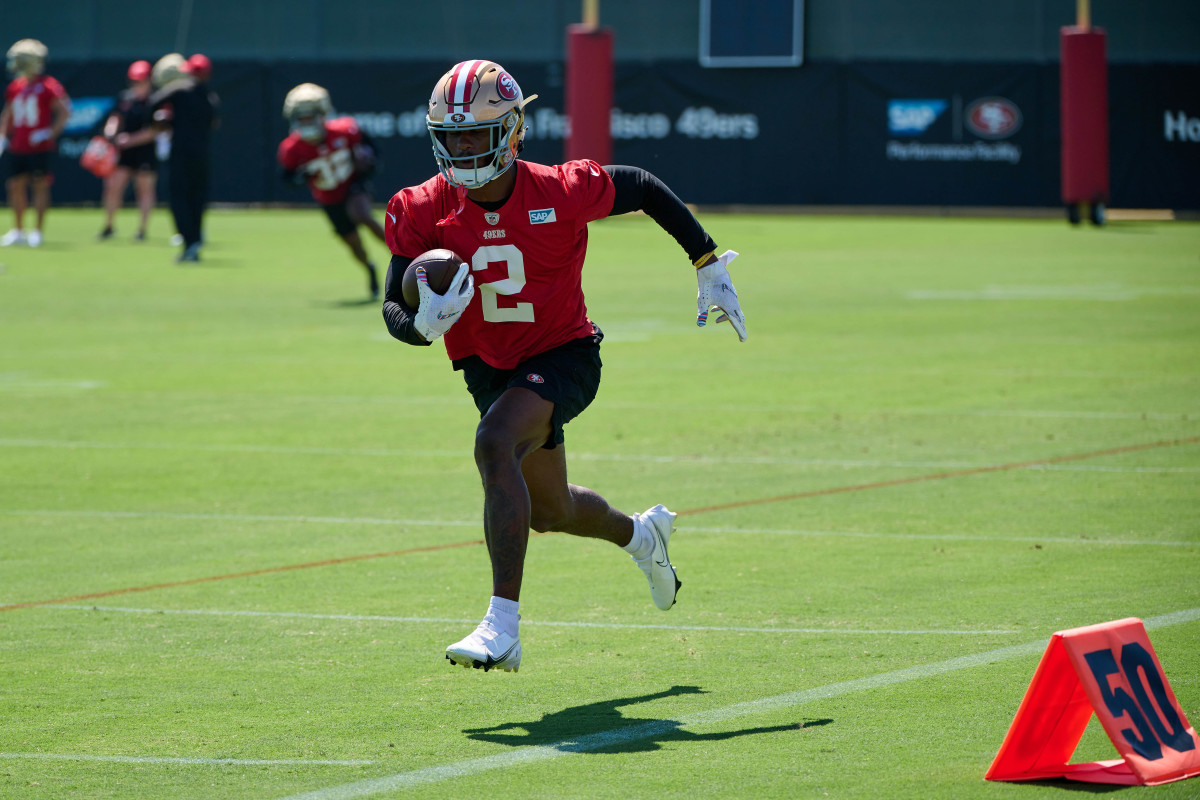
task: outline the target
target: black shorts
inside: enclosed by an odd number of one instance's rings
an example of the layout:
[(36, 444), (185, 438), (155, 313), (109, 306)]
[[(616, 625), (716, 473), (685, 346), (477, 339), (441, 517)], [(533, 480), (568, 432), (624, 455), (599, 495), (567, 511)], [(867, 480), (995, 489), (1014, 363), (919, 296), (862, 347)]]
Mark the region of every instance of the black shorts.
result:
[(52, 151), (23, 154), (19, 154), (9, 151), (8, 177), (15, 177), (20, 175), (29, 174), (36, 178), (45, 176), (52, 179)]
[(345, 198), (342, 202), (322, 206), (332, 225), (336, 234), (343, 236), (355, 232), (358, 224), (349, 215), (347, 204), (355, 195), (369, 193), (369, 187), (365, 182), (359, 181), (351, 185)]
[(118, 167), (126, 167), (135, 172), (145, 171), (157, 173), (158, 163), (154, 144), (122, 150), (118, 160)]
[(455, 362), (455, 368), (462, 370), (466, 384), (482, 417), (508, 388), (519, 387), (531, 390), (554, 404), (551, 422), (553, 432), (542, 447), (552, 449), (564, 442), (564, 426), (582, 412), (597, 395), (601, 374), (600, 344), (604, 334), (596, 327), (594, 335), (574, 340), (531, 357), (513, 369), (503, 370), (491, 366), (475, 355)]

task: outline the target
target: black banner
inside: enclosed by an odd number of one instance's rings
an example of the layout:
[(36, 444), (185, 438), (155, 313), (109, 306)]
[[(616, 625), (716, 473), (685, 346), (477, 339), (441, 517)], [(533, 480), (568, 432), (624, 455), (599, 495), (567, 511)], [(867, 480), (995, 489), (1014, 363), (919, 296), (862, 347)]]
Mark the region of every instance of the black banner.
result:
[[(1061, 203), (1057, 64), (811, 64), (798, 68), (702, 69), (693, 62), (618, 63), (612, 124), (615, 161), (645, 167), (661, 177), (687, 202), (706, 204), (805, 205), (957, 205), (1054, 207)], [(398, 189), (427, 179), (436, 170), (423, 120), (429, 91), (448, 65), (440, 62), (287, 62), (218, 62), (211, 86), (222, 99), (221, 126), (213, 138), (212, 199), (219, 202), (311, 202), (307, 192), (279, 181), (274, 152), (288, 131), (281, 114), (284, 95), (294, 84), (309, 81), (328, 87), (338, 113), (354, 115), (380, 148), (381, 165), (374, 181), (375, 200), (382, 202)], [(1200, 209), (1200, 65), (1109, 65), (1112, 206)], [(53, 198), (58, 202), (99, 202), (100, 182), (77, 165), (87, 139), (98, 130), (124, 80), (125, 63), (54, 63), (51, 70), (72, 96), (75, 113), (60, 142)], [(540, 94), (529, 107), (525, 158), (546, 163), (561, 162), (567, 121), (563, 113), (561, 64), (506, 63), (527, 94)]]

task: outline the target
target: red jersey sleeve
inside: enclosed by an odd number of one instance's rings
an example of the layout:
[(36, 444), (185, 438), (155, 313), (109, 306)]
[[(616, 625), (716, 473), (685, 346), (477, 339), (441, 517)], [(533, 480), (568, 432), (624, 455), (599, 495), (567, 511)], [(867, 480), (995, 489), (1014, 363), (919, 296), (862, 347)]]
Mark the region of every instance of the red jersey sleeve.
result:
[(410, 259), (438, 246), (431, 238), (435, 229), (435, 201), (427, 190), (428, 184), (402, 189), (389, 202), (385, 216), (385, 241), (392, 253)]
[(615, 196), (615, 189), (610, 176), (597, 162), (590, 160), (578, 160), (564, 163), (558, 167), (567, 200), (571, 205), (572, 216), (582, 223), (607, 217), (612, 209)]
[(279, 164), (286, 170), (296, 170), (302, 165), (297, 153), (296, 142), (292, 135), (282, 141), (279, 146), (277, 152), (277, 159)]
[(362, 141), (362, 133), (355, 119), (349, 116), (336, 118), (327, 123), (326, 128), (328, 132), (328, 136), (345, 136), (349, 145), (352, 146), (358, 144)]
[(65, 102), (69, 103), (69, 98), (65, 89), (58, 80), (50, 76), (46, 76), (43, 81), (46, 90), (53, 98), (61, 99)]

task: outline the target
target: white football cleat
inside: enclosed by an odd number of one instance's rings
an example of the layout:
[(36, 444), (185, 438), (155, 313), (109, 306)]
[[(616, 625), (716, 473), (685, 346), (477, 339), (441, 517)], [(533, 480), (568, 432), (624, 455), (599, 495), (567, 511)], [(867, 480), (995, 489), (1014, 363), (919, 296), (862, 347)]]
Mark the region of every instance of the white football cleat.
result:
[(0, 238), (0, 246), (6, 247), (18, 244), (24, 244), (26, 240), (24, 231), (20, 229), (12, 229)]
[(27, 242), (30, 247), (39, 247), (42, 243), (43, 239), (42, 232), (36, 229), (31, 231), (27, 235)]
[(677, 592), (681, 585), (668, 556), (668, 541), (674, 530), (675, 513), (671, 512), (664, 506), (660, 504), (638, 515), (637, 519), (648, 528), (654, 540), (654, 547), (650, 555), (644, 559), (635, 559), (635, 562), (647, 577), (653, 601), (660, 610), (668, 610), (674, 605)]
[(446, 657), (452, 664), (470, 668), (482, 668), (485, 672), (494, 668), (506, 671), (517, 672), (520, 665), (522, 651), (519, 639), (501, 631), (498, 622), (493, 615), (487, 614), (472, 634), (447, 648)]

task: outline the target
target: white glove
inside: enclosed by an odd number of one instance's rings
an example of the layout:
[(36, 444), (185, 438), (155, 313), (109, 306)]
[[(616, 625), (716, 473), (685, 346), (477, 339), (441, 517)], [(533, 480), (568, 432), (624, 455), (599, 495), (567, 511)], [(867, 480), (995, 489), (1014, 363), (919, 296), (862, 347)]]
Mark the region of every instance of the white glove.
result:
[(29, 141), (31, 145), (35, 145), (40, 144), (50, 139), (52, 134), (52, 129), (48, 128), (44, 128), (33, 131), (29, 136)]
[(474, 285), (469, 266), (463, 262), (445, 294), (439, 295), (430, 290), (424, 267), (417, 267), (417, 281), (419, 296), (419, 307), (414, 320), (414, 327), (425, 340), (431, 342), (444, 335), (458, 319), (469, 304), (474, 294)]
[(714, 308), (723, 312), (716, 323), (728, 321), (734, 328), (741, 342), (747, 341), (745, 318), (740, 308), (736, 291), (727, 270), (727, 265), (739, 255), (736, 251), (728, 250), (714, 262), (696, 270), (698, 285), (697, 301), (698, 305), (697, 325), (702, 327), (706, 324), (710, 311)]

